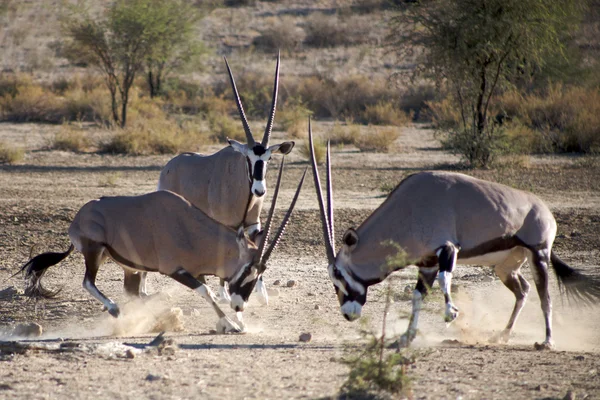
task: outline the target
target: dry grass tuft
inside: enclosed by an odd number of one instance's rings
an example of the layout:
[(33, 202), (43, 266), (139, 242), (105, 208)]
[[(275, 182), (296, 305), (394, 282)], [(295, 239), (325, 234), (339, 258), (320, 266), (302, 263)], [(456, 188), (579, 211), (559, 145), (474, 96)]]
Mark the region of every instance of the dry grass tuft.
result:
[(351, 122), (350, 120), (347, 120), (344, 126), (340, 122), (335, 122), (328, 134), (328, 137), (332, 145), (346, 145), (355, 144), (360, 135), (360, 126)]
[(80, 127), (65, 123), (55, 137), (51, 147), (56, 150), (70, 151), (75, 152), (81, 152), (87, 149), (91, 144), (90, 139), (86, 136), (86, 132)]
[(13, 164), (23, 160), (24, 156), (24, 150), (20, 148), (16, 148), (9, 146), (3, 142), (0, 142), (0, 164)]
[(379, 128), (370, 133), (361, 135), (355, 142), (356, 147), (365, 152), (388, 152), (393, 144), (400, 135), (399, 131), (394, 128)]
[[(315, 159), (317, 164), (321, 164), (325, 161), (326, 153), (326, 142), (320, 137), (316, 136), (315, 137), (313, 133), (313, 142), (315, 155)], [(304, 142), (302, 146), (299, 146), (300, 154), (308, 160), (310, 160), (310, 147), (308, 137)]]
[(364, 123), (378, 125), (386, 125), (403, 126), (407, 125), (412, 121), (409, 115), (390, 102), (381, 101), (373, 105), (366, 105), (366, 108), (363, 114)]
[(288, 136), (295, 138), (307, 137), (308, 127), (308, 117), (312, 115), (312, 112), (301, 99), (293, 99), (288, 99), (288, 100), (282, 110), (277, 113), (276, 121), (280, 126), (282, 130), (286, 132)]
[(308, 46), (321, 48), (326, 47), (351, 46), (366, 43), (369, 39), (371, 24), (367, 19), (356, 16), (347, 18), (343, 18), (338, 15), (316, 14), (307, 20), (304, 27), (306, 34), (304, 44)]
[(207, 118), (209, 126), (211, 139), (220, 143), (226, 143), (226, 139), (232, 139), (243, 142), (246, 140), (245, 133), (241, 124), (241, 123), (226, 114), (210, 113)]

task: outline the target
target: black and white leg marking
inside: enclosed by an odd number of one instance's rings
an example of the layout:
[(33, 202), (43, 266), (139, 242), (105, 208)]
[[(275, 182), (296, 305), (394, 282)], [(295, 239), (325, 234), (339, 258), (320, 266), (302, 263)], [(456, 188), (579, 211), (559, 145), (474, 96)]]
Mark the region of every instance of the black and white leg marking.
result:
[(459, 248), (450, 242), (448, 242), (439, 248), (436, 253), (438, 258), (439, 268), (439, 274), (438, 278), (441, 289), (444, 295), (446, 308), (445, 313), (445, 321), (449, 323), (453, 321), (458, 315), (459, 309), (452, 303), (451, 292), (451, 282), (453, 269), (456, 264)]
[(399, 341), (399, 347), (408, 347), (416, 336), (419, 316), (420, 311), (422, 306), (423, 300), (427, 295), (429, 289), (433, 284), (436, 278), (438, 272), (438, 268), (434, 266), (435, 267), (420, 267), (418, 280), (415, 288), (413, 292), (412, 305), (412, 311), (411, 316), (407, 330), (401, 337)]
[(217, 304), (215, 297), (210, 288), (201, 282), (188, 272), (182, 268), (178, 268), (174, 273), (170, 275), (170, 277), (182, 284), (197, 292), (209, 302), (219, 317), (219, 321), (217, 324), (217, 331), (222, 333), (231, 332), (241, 332), (242, 330), (237, 324), (227, 317)]

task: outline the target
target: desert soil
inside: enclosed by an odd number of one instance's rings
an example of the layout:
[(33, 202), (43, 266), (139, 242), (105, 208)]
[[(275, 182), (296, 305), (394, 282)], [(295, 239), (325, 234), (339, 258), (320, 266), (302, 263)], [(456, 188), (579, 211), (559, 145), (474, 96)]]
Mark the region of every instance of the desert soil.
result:
[[(75, 254), (47, 272), (46, 286), (63, 289), (55, 299), (35, 303), (22, 296), (23, 280), (12, 276), (28, 259), (30, 252), (63, 251), (70, 245), (66, 233), (71, 219), (86, 201), (102, 196), (142, 194), (155, 189), (160, 169), (171, 156), (130, 157), (46, 150), (58, 126), (1, 124), (0, 139), (28, 149), (24, 162), (0, 166), (0, 341), (0, 398), (23, 399), (64, 398), (167, 399), (174, 398), (328, 398), (337, 396), (349, 369), (339, 361), (360, 351), (365, 341), (360, 329), (380, 330), (386, 283), (371, 287), (361, 322), (348, 323), (342, 316), (328, 276), (313, 184), (308, 180), (284, 239), (275, 252), (264, 279), (272, 292), (267, 308), (252, 299), (245, 315), (247, 334), (221, 335), (212, 333), (218, 318), (203, 299), (169, 278), (155, 274), (149, 276), (149, 292), (157, 294), (145, 303), (125, 298), (122, 288), (122, 269), (110, 261), (100, 270), (97, 286), (124, 307), (124, 315), (114, 320), (81, 286), (84, 270), (81, 254)], [(436, 291), (426, 302), (420, 323), (420, 334), (408, 352), (416, 361), (406, 369), (411, 385), (405, 396), (418, 399), (521, 399), (575, 398), (600, 398), (600, 315), (598, 306), (588, 308), (562, 301), (553, 275), (552, 286), (556, 351), (535, 351), (533, 344), (544, 339), (543, 318), (528, 267), (524, 272), (533, 289), (509, 345), (488, 344), (488, 339), (505, 326), (515, 300), (489, 268), (458, 266), (454, 281), (460, 318), (448, 327), (443, 321), (443, 299)], [(555, 252), (574, 267), (600, 279), (597, 266), (600, 254), (600, 163), (598, 159), (567, 156), (537, 156), (506, 159), (495, 169), (482, 171), (466, 170), (462, 172), (534, 192), (549, 204), (559, 223)], [(442, 150), (427, 128), (416, 126), (402, 129), (402, 135), (390, 154), (364, 154), (352, 147), (333, 149), (333, 166), (337, 236), (347, 228), (359, 225), (386, 197), (380, 188), (393, 186), (410, 173), (425, 169), (457, 169), (458, 158)], [(389, 318), (387, 335), (400, 335), (406, 327), (416, 269), (410, 268), (394, 275), (395, 298)], [(300, 175), (308, 164), (296, 149), (288, 159), (279, 211), (288, 205)], [(14, 331), (18, 324), (35, 322), (43, 328), (42, 336), (24, 338)], [(147, 346), (160, 330), (166, 330), (164, 343), (159, 347)], [(308, 332), (313, 336), (311, 342), (299, 342), (299, 335)], [(268, 177), (272, 188), (276, 175), (273, 166)], [(327, 126), (318, 123), (314, 131), (325, 130)], [(211, 286), (216, 289), (217, 279), (210, 279)]]

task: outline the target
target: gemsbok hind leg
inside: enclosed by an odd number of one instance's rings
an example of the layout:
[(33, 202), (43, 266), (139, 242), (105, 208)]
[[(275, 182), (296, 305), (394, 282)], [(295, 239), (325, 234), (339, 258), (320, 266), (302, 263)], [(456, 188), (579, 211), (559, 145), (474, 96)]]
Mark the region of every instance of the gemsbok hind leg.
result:
[(495, 266), (495, 272), (506, 287), (513, 292), (516, 298), (515, 305), (507, 325), (502, 332), (496, 335), (489, 340), (492, 342), (508, 342), (511, 333), (515, 323), (526, 301), (530, 288), (529, 284), (520, 272), (520, 269), (527, 259), (527, 251), (523, 248), (519, 247), (514, 249), (502, 263)]
[(96, 287), (95, 282), (98, 270), (100, 266), (106, 258), (103, 245), (87, 240), (82, 240), (82, 253), (84, 256), (86, 269), (83, 282), (83, 287), (95, 298), (100, 301), (112, 316), (116, 318), (120, 315), (119, 306), (107, 297)]
[(124, 273), (124, 286), (125, 292), (129, 295), (133, 297), (147, 297), (146, 288), (146, 278), (147, 272), (136, 272), (125, 270)]
[[(420, 267), (418, 280), (415, 288), (413, 292), (412, 305), (412, 311), (411, 316), (407, 330), (400, 338), (396, 344), (400, 347), (408, 347), (416, 336), (418, 323), (419, 314), (422, 306), (423, 300), (427, 295), (429, 290), (435, 281), (438, 271), (438, 267)], [(396, 346), (395, 342), (392, 346)]]
[(178, 282), (197, 292), (205, 298), (213, 308), (219, 317), (219, 321), (217, 324), (217, 332), (224, 333), (234, 332), (238, 333), (244, 331), (238, 325), (225, 315), (218, 305), (211, 289), (184, 269), (179, 267), (176, 271), (169, 276)]
[(535, 284), (540, 298), (541, 306), (544, 315), (546, 330), (546, 340), (540, 345), (536, 344), (536, 348), (541, 349), (550, 349), (553, 347), (552, 332), (552, 306), (549, 293), (549, 286), (548, 267), (550, 264), (549, 249), (544, 249), (540, 250), (535, 250), (531, 251), (532, 256), (531, 261)]

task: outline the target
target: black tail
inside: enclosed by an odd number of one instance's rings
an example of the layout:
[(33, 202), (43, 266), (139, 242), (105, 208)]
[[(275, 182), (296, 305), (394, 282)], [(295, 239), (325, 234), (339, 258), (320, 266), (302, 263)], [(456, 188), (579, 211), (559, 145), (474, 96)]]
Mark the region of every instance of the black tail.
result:
[(72, 243), (68, 250), (62, 253), (50, 252), (44, 253), (36, 256), (27, 262), (15, 275), (22, 273), (24, 274), (26, 280), (27, 286), (24, 294), (31, 298), (50, 298), (56, 296), (61, 290), (51, 291), (43, 287), (41, 280), (48, 268), (59, 263), (69, 256), (74, 249), (74, 245)]
[(585, 275), (574, 269), (569, 266), (563, 261), (553, 252), (551, 252), (551, 260), (553, 268), (557, 277), (561, 293), (565, 293), (570, 298), (588, 303), (594, 303), (600, 299), (600, 278), (593, 277)]

